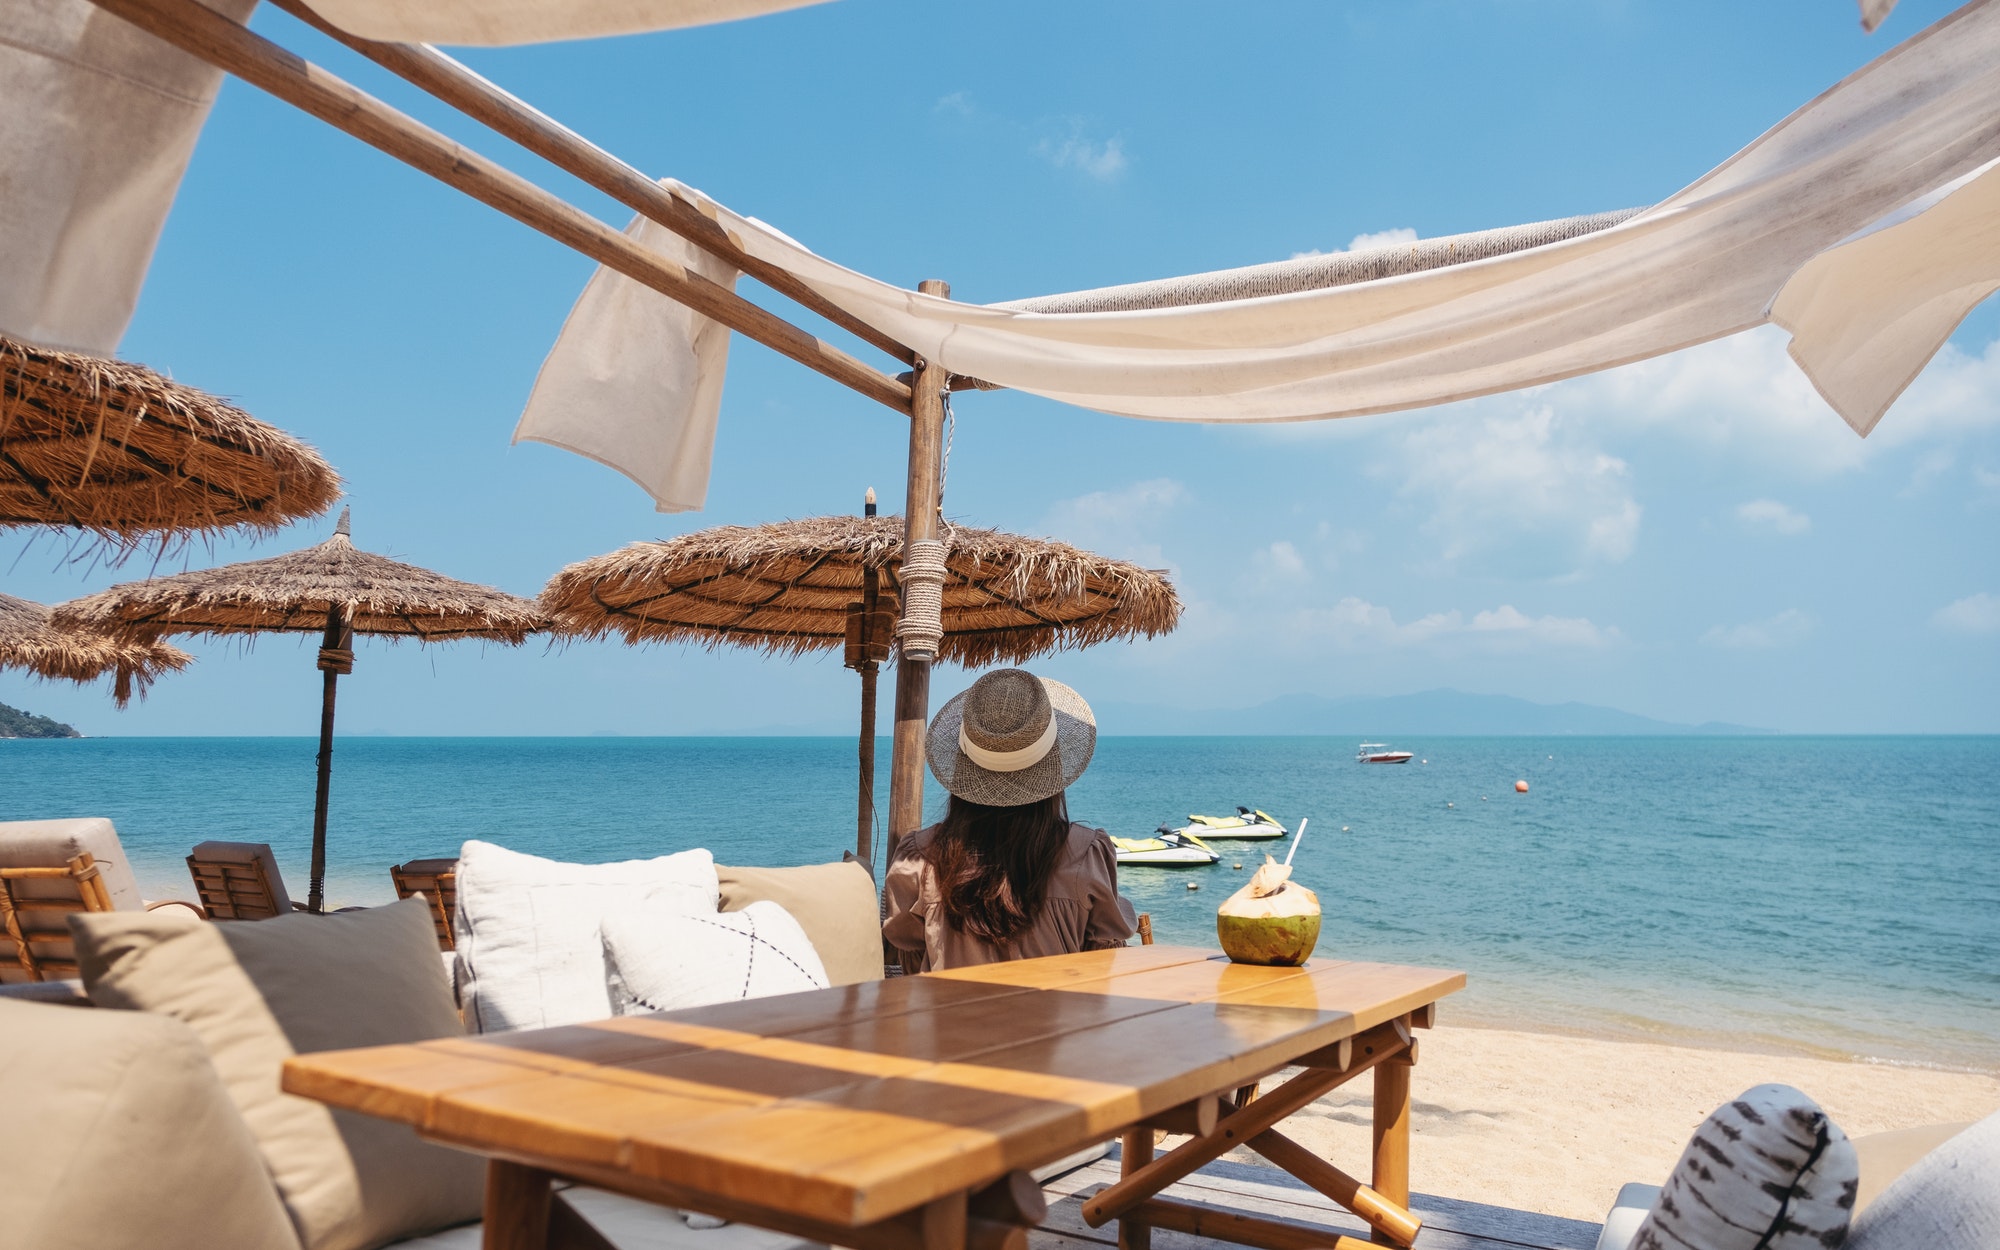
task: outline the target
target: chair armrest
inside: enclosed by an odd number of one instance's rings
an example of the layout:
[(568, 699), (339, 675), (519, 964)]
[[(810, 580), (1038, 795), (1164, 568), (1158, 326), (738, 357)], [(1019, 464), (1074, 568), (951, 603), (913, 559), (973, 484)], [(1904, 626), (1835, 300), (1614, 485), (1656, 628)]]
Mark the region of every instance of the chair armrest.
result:
[(146, 911), (150, 912), (169, 907), (185, 907), (192, 911), (203, 920), (209, 919), (209, 914), (204, 908), (197, 904), (183, 900), (160, 900), (144, 904)]
[(1628, 1250), (1633, 1238), (1661, 1193), (1661, 1186), (1629, 1182), (1620, 1189), (1613, 1207), (1607, 1215), (1600, 1232), (1595, 1250)]

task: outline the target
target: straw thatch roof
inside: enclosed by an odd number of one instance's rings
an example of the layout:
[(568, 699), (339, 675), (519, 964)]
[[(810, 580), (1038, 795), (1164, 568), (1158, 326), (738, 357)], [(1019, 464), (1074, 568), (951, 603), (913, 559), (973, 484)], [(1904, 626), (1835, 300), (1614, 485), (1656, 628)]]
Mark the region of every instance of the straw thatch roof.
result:
[(136, 364), (38, 348), (0, 337), (0, 525), (39, 525), (81, 529), (129, 552), (151, 537), (165, 547), (199, 533), (243, 526), (269, 533), (288, 522), (324, 513), (340, 495), (340, 477), (309, 445), (204, 392), (179, 384)]
[(109, 673), (114, 674), (114, 697), (119, 708), (126, 706), (135, 691), (143, 698), (147, 687), (161, 675), (187, 667), (194, 657), (166, 643), (120, 638), (85, 630), (59, 628), (51, 624), (51, 608), (0, 593), (0, 667), (21, 667), (43, 678), (87, 682)]
[[(847, 605), (861, 598), (864, 568), (878, 569), (884, 605), (895, 607), (904, 531), (901, 517), (823, 517), (751, 527), (720, 527), (665, 541), (643, 542), (568, 566), (547, 584), (540, 599), (559, 633), (574, 637), (741, 645), (788, 655), (843, 647)], [(948, 544), (941, 657), (969, 666), (1024, 661), (1040, 653), (1171, 631), (1179, 619), (1180, 601), (1164, 574), (1062, 544), (945, 523), (939, 537)]]
[(241, 635), (268, 632), (321, 633), (331, 606), (338, 605), (349, 617), (356, 634), (416, 638), (422, 642), (475, 638), (518, 644), (548, 623), (535, 603), (489, 587), (464, 582), (354, 548), (344, 512), (334, 535), (319, 545), (285, 555), (125, 584), (58, 606), (55, 622), (142, 637), (166, 634)]

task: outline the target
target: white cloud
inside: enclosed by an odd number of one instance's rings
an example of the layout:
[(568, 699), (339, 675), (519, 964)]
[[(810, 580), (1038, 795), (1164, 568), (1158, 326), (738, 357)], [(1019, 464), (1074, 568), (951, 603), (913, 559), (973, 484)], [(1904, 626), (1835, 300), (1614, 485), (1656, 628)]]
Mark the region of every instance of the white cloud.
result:
[(970, 94), (963, 90), (953, 92), (939, 98), (934, 105), (934, 112), (965, 117), (971, 116), (975, 110)]
[(1310, 249), (1293, 253), (1290, 258), (1294, 260), (1325, 255), (1415, 243), (1419, 236), (1414, 228), (1398, 227), (1376, 232), (1366, 232), (1356, 235), (1344, 249)]
[(1600, 627), (1588, 619), (1546, 615), (1532, 618), (1508, 603), (1467, 616), (1459, 610), (1428, 614), (1406, 623), (1397, 621), (1389, 609), (1350, 595), (1328, 608), (1306, 610), (1290, 615), (1285, 623), (1300, 640), (1346, 648), (1389, 647), (1435, 647), (1448, 650), (1517, 651), (1532, 649), (1601, 649), (1623, 639), (1616, 627)]
[(1366, 232), (1356, 235), (1349, 243), (1346, 251), (1360, 251), (1393, 246), (1412, 244), (1418, 240), (1418, 233), (1414, 228), (1398, 227), (1376, 232)]
[(1439, 539), (1443, 558), (1451, 563), (1485, 559), (1500, 571), (1533, 576), (1565, 576), (1593, 563), (1617, 563), (1632, 554), (1643, 512), (1631, 494), (1627, 463), (1596, 448), (1546, 405), (1515, 414), (1489, 416), (1475, 422), (1447, 417), (1431, 421), (1407, 434), (1399, 447), (1403, 495), (1424, 500), (1431, 510), (1422, 528)]
[(1069, 122), (1069, 133), (1061, 138), (1043, 138), (1034, 151), (1057, 168), (1075, 169), (1096, 180), (1106, 182), (1113, 181), (1123, 174), (1129, 163), (1122, 144), (1122, 137), (1114, 136), (1100, 141), (1087, 137), (1080, 119)]
[(1162, 478), (1138, 482), (1122, 489), (1094, 492), (1055, 503), (1044, 518), (1043, 531), (1086, 549), (1156, 568), (1169, 566), (1155, 538), (1164, 519), (1189, 497), (1185, 488), (1178, 480)]
[(1744, 503), (1735, 510), (1737, 518), (1749, 528), (1766, 528), (1780, 535), (1795, 536), (1807, 533), (1811, 527), (1810, 517), (1776, 500), (1759, 499)]
[(1980, 592), (1960, 599), (1938, 610), (1932, 617), (1932, 623), (1938, 627), (1954, 632), (1977, 635), (2000, 632), (2000, 597), (1990, 593)]
[(1292, 542), (1280, 539), (1257, 552), (1255, 558), (1256, 567), (1266, 580), (1282, 583), (1299, 583), (1308, 580), (1310, 575), (1306, 561)]
[(1728, 627), (1714, 625), (1701, 636), (1704, 645), (1733, 650), (1762, 650), (1787, 646), (1802, 640), (1812, 632), (1816, 622), (1811, 616), (1797, 609), (1787, 609), (1769, 618)]

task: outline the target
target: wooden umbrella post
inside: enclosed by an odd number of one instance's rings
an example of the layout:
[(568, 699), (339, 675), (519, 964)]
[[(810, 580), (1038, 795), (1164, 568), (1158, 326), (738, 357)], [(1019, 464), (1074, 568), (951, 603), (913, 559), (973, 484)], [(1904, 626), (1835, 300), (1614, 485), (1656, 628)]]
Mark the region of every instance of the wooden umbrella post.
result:
[[(880, 613), (879, 570), (864, 563), (862, 570), (862, 599), (849, 610), (846, 666), (855, 669), (861, 677), (861, 710), (858, 749), (858, 788), (856, 858), (873, 874), (873, 831), (875, 815), (876, 711), (879, 666), (886, 656), (893, 627)], [(872, 486), (865, 495), (864, 518), (877, 516), (877, 499)]]
[[(918, 543), (936, 540), (941, 499), (941, 452), (945, 397), (950, 374), (940, 363), (927, 359), (919, 361), (912, 380), (907, 489), (905, 513), (903, 627), (911, 622), (911, 596), (908, 592), (910, 556)], [(932, 656), (913, 657), (906, 639), (898, 650), (892, 749), (890, 811), (885, 863), (893, 861), (900, 840), (921, 826), (923, 813), (924, 746)], [(918, 288), (922, 294), (949, 297), (949, 284), (938, 280), (925, 280)]]
[(338, 676), (352, 672), (352, 629), (341, 604), (329, 603), (317, 665), (323, 674), (323, 696), (310, 870), (309, 912), (322, 913), (323, 903), (330, 780)]

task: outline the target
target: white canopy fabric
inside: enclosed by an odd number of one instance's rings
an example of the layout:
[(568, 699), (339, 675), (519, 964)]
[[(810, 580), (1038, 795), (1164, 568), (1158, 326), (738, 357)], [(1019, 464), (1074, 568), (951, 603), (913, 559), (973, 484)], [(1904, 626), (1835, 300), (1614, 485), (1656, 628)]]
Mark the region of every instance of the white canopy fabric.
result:
[[(594, 459), (627, 475), (653, 496), (659, 512), (697, 511), (705, 501), (730, 339), (727, 328), (617, 272), (599, 268), (575, 304), (556, 345), (544, 362), (512, 440), (546, 443)], [(639, 217), (626, 230), (637, 242), (733, 290), (737, 272), (658, 224)]]
[[(722, 225), (743, 250), (793, 274), (833, 303), (955, 372), (1111, 414), (1200, 422), (1312, 420), (1418, 407), (1541, 384), (1654, 356), (1757, 326), (1775, 317), (1794, 334), (1793, 355), (1833, 406), (1863, 435), (1992, 284), (2000, 256), (1992, 179), (1969, 177), (2000, 156), (2000, 2), (1979, 0), (1864, 67), (1685, 190), (1646, 211), (1523, 228), (1531, 246), (1474, 251), (1478, 259), (1432, 268), (1401, 267), (1393, 254), (1313, 259), (1001, 305), (960, 304), (887, 285), (822, 258), (777, 231), (673, 182), (666, 185)], [(644, 297), (577, 312), (557, 353), (601, 341), (669, 343), (675, 334), (671, 300)], [(638, 421), (630, 410), (569, 413), (571, 422), (617, 424), (624, 433), (592, 453), (637, 478), (686, 419), (666, 396)], [(1451, 252), (1454, 241), (1433, 241), (1408, 251)]]
[(725, 22), (825, 2), (821, 0), (307, 0), (311, 7), (330, 23), (351, 34), (375, 41), (497, 46), (615, 36)]
[[(0, 333), (48, 347), (112, 355), (132, 315), (157, 239), (220, 83), (221, 72), (100, 10), (86, 0), (5, 0), (0, 3)], [(238, 21), (246, 20), (256, 0), (203, 0), (212, 8)]]

